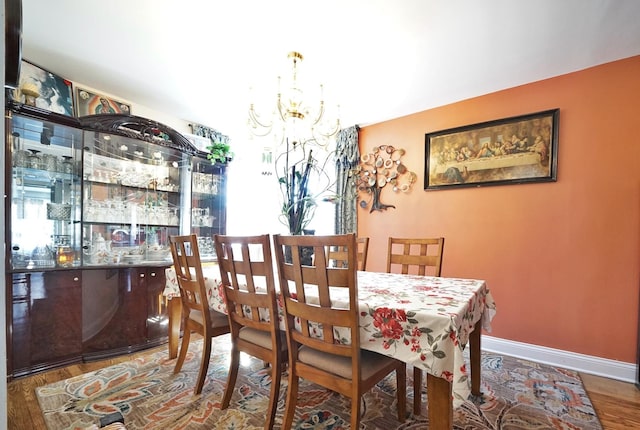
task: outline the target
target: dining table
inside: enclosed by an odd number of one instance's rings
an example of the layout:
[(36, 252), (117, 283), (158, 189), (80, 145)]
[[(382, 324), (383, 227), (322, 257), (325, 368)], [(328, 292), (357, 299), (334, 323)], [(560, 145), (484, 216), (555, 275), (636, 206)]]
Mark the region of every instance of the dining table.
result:
[[(453, 429), (453, 410), (472, 395), (479, 396), (481, 375), (480, 364), (482, 329), (490, 332), (492, 320), (496, 312), (495, 302), (484, 280), (363, 271), (357, 271), (357, 278), (360, 319), (360, 342), (361, 348), (396, 358), (409, 365), (421, 368), (426, 374), (429, 425), (430, 429)], [(227, 313), (217, 263), (207, 263), (203, 268), (209, 305), (214, 310)], [(177, 355), (180, 332), (181, 300), (169, 300), (169, 356), (174, 359)], [(166, 283), (163, 295), (169, 299), (180, 297), (175, 270), (171, 267), (166, 269)], [(283, 313), (280, 309), (280, 327), (284, 329)], [(465, 352), (468, 345), (468, 366)]]

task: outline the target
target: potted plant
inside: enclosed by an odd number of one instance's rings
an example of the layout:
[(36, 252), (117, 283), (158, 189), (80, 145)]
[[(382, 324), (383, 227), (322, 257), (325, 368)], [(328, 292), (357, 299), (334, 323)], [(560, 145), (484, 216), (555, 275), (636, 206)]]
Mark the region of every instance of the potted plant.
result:
[(212, 144), (206, 147), (210, 151), (208, 155), (207, 153), (207, 158), (213, 163), (219, 162), (220, 163), (226, 163), (232, 160), (234, 153), (230, 150), (230, 146), (228, 143), (217, 141), (212, 140), (211, 138)]

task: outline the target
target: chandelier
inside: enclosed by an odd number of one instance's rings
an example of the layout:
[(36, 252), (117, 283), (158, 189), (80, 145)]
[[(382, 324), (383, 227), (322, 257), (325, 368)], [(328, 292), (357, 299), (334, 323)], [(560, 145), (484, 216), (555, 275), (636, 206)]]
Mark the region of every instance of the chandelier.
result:
[(275, 106), (270, 115), (260, 115), (257, 111), (253, 100), (251, 99), (248, 116), (248, 128), (253, 135), (261, 137), (269, 135), (273, 135), (276, 145), (286, 144), (294, 147), (299, 146), (316, 145), (327, 148), (339, 130), (340, 126), (339, 118), (331, 119), (327, 117), (323, 91), (323, 85), (320, 85), (319, 100), (314, 103), (304, 100), (304, 93), (298, 76), (303, 57), (299, 52), (290, 52), (287, 57), (291, 64), (291, 77), (284, 83), (279, 75), (278, 80), (278, 89)]

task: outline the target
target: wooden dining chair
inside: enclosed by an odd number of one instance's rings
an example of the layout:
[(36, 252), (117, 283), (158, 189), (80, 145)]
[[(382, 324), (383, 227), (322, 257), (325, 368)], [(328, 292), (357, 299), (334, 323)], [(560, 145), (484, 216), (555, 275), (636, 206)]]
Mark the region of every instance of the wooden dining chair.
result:
[(179, 288), (182, 307), (183, 336), (179, 354), (174, 370), (174, 374), (180, 372), (186, 356), (190, 341), (191, 331), (201, 334), (203, 338), (203, 348), (200, 367), (194, 391), (196, 395), (201, 393), (208, 368), (213, 338), (231, 332), (227, 315), (210, 309), (208, 303), (205, 284), (196, 235), (170, 236), (169, 242)]
[[(396, 374), (397, 389), (398, 421), (404, 422), (406, 411), (406, 365), (402, 361), (360, 348), (356, 238), (354, 234), (327, 236), (274, 236), (274, 254), (277, 262), (280, 290), (284, 307), (289, 358), (288, 389), (283, 424), (284, 429), (291, 428), (297, 403), (299, 377), (351, 398), (351, 429), (359, 429), (362, 395), (394, 370)], [(346, 248), (346, 267), (331, 267), (324, 250), (334, 247)], [(303, 266), (300, 261), (301, 247), (313, 247), (316, 258), (311, 266)], [(292, 255), (290, 262), (285, 259), (286, 254)], [(337, 327), (347, 332), (336, 333)]]
[[(391, 273), (393, 269), (400, 265), (400, 273), (405, 274), (413, 273), (419, 275), (440, 276), (443, 256), (444, 241), (444, 237), (432, 238), (399, 238), (389, 237), (388, 244), (387, 273)], [(418, 415), (421, 411), (422, 391), (422, 371), (419, 367), (414, 367), (413, 376), (414, 382), (413, 386), (414, 402), (414, 414)]]
[(389, 237), (388, 244), (387, 273), (391, 273), (396, 267), (396, 265), (400, 265), (400, 273), (405, 274), (414, 273), (420, 275), (440, 276), (443, 256), (444, 241), (444, 237), (432, 238), (401, 238)]
[[(357, 237), (356, 241), (357, 245), (357, 270), (366, 270), (366, 265), (368, 253), (369, 237)], [(345, 267), (347, 259), (347, 252), (346, 248), (331, 247), (328, 252), (327, 257), (329, 261), (334, 261), (337, 267)]]
[(248, 236), (234, 236), (214, 235), (214, 241), (225, 301), (227, 305), (231, 334), (231, 359), (226, 387), (220, 409), (225, 409), (229, 406), (237, 378), (241, 351), (257, 358), (271, 365), (271, 385), (268, 409), (264, 428), (268, 430), (273, 428), (279, 396), (282, 371), (286, 369), (286, 340), (284, 332), (279, 329), (279, 324), (270, 240), (270, 235)]

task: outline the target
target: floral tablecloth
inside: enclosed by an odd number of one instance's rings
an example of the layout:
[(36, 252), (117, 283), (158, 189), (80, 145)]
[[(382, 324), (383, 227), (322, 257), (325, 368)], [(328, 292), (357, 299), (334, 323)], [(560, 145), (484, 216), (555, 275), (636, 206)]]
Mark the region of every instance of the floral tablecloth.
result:
[[(479, 320), (484, 330), (491, 331), (491, 321), (497, 310), (492, 296), (484, 280), (463, 279), (395, 274), (360, 271), (358, 275), (358, 291), (360, 307), (360, 342), (362, 348), (397, 358), (412, 366), (418, 366), (434, 376), (443, 378), (452, 383), (455, 406), (467, 398), (470, 392), (469, 374), (464, 355), (464, 348), (475, 325)], [(209, 303), (212, 308), (221, 312), (226, 312), (226, 306), (223, 300), (218, 268), (214, 265), (204, 268)], [(169, 268), (165, 270), (167, 282), (164, 295), (168, 297), (180, 297), (174, 269)], [(283, 328), (282, 315), (280, 321)]]

